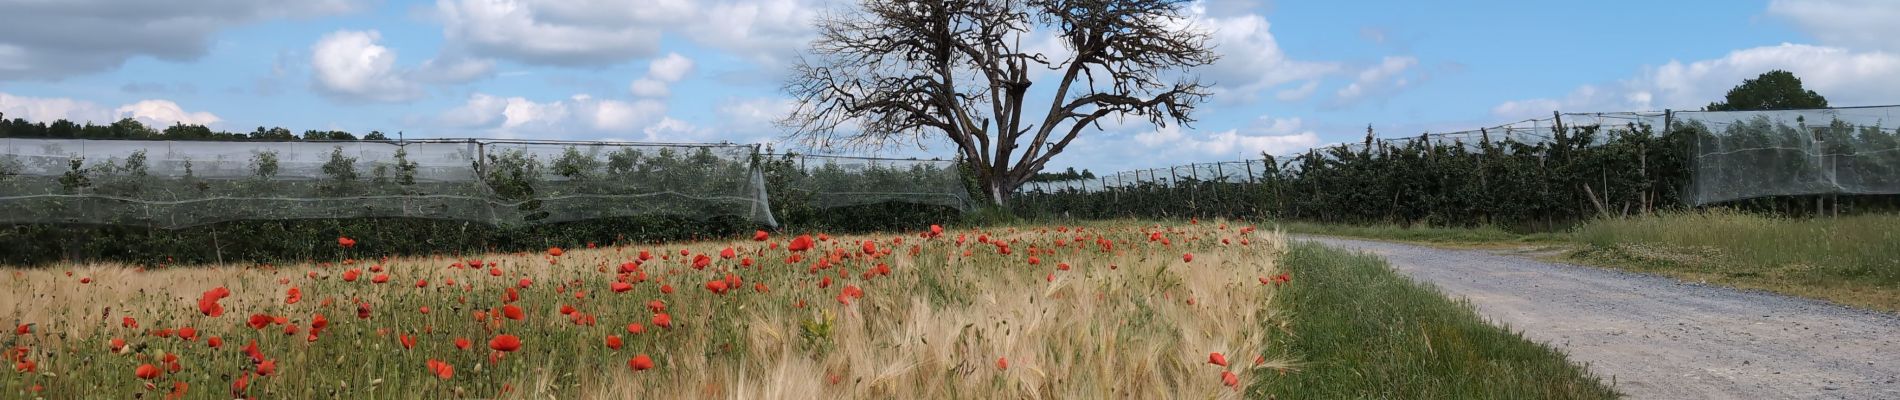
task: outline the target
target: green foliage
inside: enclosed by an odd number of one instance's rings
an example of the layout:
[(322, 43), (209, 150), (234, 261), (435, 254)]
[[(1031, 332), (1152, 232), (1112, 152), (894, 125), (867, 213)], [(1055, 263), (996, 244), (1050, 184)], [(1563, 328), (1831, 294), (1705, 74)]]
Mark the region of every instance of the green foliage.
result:
[(1827, 99), (1815, 92), (1804, 88), (1799, 78), (1786, 70), (1773, 70), (1753, 79), (1748, 79), (1726, 93), (1724, 101), (1712, 103), (1705, 108), (1706, 111), (1742, 111), (1765, 110), (1815, 109), (1828, 107)]
[[(1283, 263), (1293, 280), (1273, 297), (1291, 332), (1273, 335), (1267, 348), (1285, 358), (1310, 361), (1282, 377), (1265, 374), (1246, 389), (1249, 398), (1559, 399), (1608, 399), (1618, 395), (1580, 366), (1568, 362), (1561, 352), (1485, 322), (1467, 303), (1452, 302), (1435, 289), (1411, 281), (1392, 270), (1376, 255), (1352, 253), (1309, 243), (1294, 244)], [(1261, 329), (1280, 329), (1269, 324)]]

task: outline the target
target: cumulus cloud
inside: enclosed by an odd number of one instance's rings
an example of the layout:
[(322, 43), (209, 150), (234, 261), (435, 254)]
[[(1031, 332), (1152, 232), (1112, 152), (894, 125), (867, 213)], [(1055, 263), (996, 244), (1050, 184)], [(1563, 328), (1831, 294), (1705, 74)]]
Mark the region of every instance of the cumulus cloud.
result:
[(313, 85), (319, 92), (342, 99), (390, 102), (400, 102), (418, 99), (424, 95), (422, 83), (445, 84), (465, 83), (493, 75), (494, 64), (492, 60), (471, 58), (455, 53), (443, 53), (413, 68), (397, 66), (398, 52), (379, 44), (382, 38), (380, 32), (373, 30), (362, 31), (340, 30), (323, 36), (311, 47), (310, 60), (313, 77)]
[(277, 18), (331, 15), (359, 9), (358, 0), (205, 0), (182, 2), (165, 2), (94, 0), (64, 0), (60, 1), (10, 1), (1, 6), (0, 17), (0, 80), (35, 79), (57, 79), (115, 69), (131, 57), (148, 56), (171, 61), (189, 61), (197, 59), (207, 52), (214, 34), (224, 29)]
[(160, 127), (172, 125), (176, 123), (203, 125), (213, 125), (223, 120), (210, 112), (195, 112), (187, 111), (173, 101), (158, 99), (149, 99), (113, 108), (108, 108), (91, 102), (66, 98), (44, 98), (17, 96), (0, 92), (0, 113), (9, 119), (18, 118), (39, 122), (49, 122), (61, 119), (82, 123), (106, 124), (126, 118), (131, 118), (149, 126)]
[(847, 1), (841, 0), (437, 0), (434, 14), (451, 44), (481, 56), (507, 59), (528, 64), (567, 66), (606, 66), (649, 57), (658, 53), (662, 38), (672, 35), (724, 51), (766, 67), (780, 66), (815, 36), (811, 22), (826, 9)]
[(1336, 91), (1335, 105), (1345, 105), (1355, 103), (1370, 96), (1395, 93), (1411, 86), (1418, 78), (1414, 75), (1407, 75), (1406, 72), (1416, 66), (1418, 61), (1415, 57), (1405, 56), (1387, 56), (1379, 63), (1361, 70), (1354, 81)]
[(1825, 44), (1852, 48), (1900, 51), (1900, 41), (1893, 39), (1900, 36), (1900, 9), (1891, 0), (1773, 0), (1766, 11), (1768, 15), (1787, 20)]
[(1304, 129), (1302, 121), (1298, 118), (1287, 118), (1281, 119), (1262, 117), (1246, 132), (1236, 129), (1207, 133), (1194, 133), (1183, 131), (1179, 125), (1173, 125), (1135, 135), (1133, 140), (1150, 151), (1188, 156), (1229, 156), (1250, 157), (1260, 154), (1285, 154), (1310, 148), (1318, 144), (1320, 140), (1315, 132)]
[(1536, 117), (1546, 115), (1553, 110), (1590, 112), (1671, 109), (1697, 109), (1722, 98), (1726, 91), (1745, 80), (1774, 69), (1788, 70), (1803, 80), (1804, 86), (1827, 97), (1832, 105), (1867, 105), (1892, 103), (1892, 93), (1900, 92), (1900, 81), (1891, 78), (1900, 74), (1900, 54), (1877, 51), (1858, 51), (1837, 47), (1797, 44), (1783, 44), (1737, 50), (1721, 58), (1688, 62), (1673, 61), (1658, 67), (1646, 68), (1633, 78), (1606, 84), (1585, 85), (1560, 98), (1536, 98), (1505, 102), (1493, 108), (1493, 115), (1508, 118)]
[(691, 59), (676, 53), (671, 53), (666, 56), (650, 62), (646, 76), (633, 82), (629, 89), (636, 96), (652, 98), (659, 97), (665, 97), (670, 94), (669, 85), (685, 78), (694, 68), (694, 63)]
[(345, 98), (391, 102), (412, 100), (420, 97), (423, 93), (420, 86), (406, 78), (404, 73), (396, 69), (397, 52), (376, 43), (381, 39), (380, 33), (374, 30), (364, 31), (345, 31), (332, 32), (324, 36), (311, 48), (312, 64), (316, 87), (325, 93)]
[(1242, 100), (1251, 100), (1261, 92), (1294, 82), (1305, 82), (1300, 87), (1275, 97), (1299, 99), (1312, 91), (1304, 85), (1316, 85), (1318, 80), (1344, 70), (1344, 65), (1334, 62), (1305, 61), (1293, 59), (1285, 53), (1270, 30), (1271, 24), (1259, 14), (1215, 14), (1198, 4), (1188, 9), (1192, 25), (1208, 32), (1216, 49), (1222, 54), (1222, 58), (1214, 64), (1198, 69), (1200, 73), (1217, 85), (1216, 90)]
[(503, 97), (481, 93), (477, 93), (470, 96), (462, 105), (444, 112), (437, 117), (441, 125), (453, 128), (461, 128), (506, 138), (572, 139), (585, 138), (628, 138), (637, 132), (644, 133), (647, 128), (664, 121), (667, 108), (663, 102), (648, 100), (625, 101), (608, 99), (599, 99), (586, 95), (577, 95), (561, 100), (539, 102), (520, 97)]

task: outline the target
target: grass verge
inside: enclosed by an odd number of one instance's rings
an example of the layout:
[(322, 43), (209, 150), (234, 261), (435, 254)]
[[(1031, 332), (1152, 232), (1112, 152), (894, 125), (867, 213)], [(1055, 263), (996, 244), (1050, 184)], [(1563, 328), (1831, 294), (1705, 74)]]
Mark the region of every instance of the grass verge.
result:
[(1473, 228), (1446, 228), (1417, 225), (1408, 227), (1391, 224), (1379, 225), (1350, 225), (1297, 222), (1276, 222), (1275, 225), (1289, 233), (1372, 239), (1448, 246), (1471, 247), (1515, 246), (1530, 244), (1549, 244), (1562, 242), (1566, 238), (1559, 234), (1520, 234), (1489, 226)]
[(1294, 244), (1282, 264), (1296, 280), (1278, 293), (1276, 308), (1287, 313), (1292, 335), (1275, 335), (1267, 346), (1305, 363), (1281, 375), (1262, 374), (1247, 391), (1251, 398), (1442, 398), (1473, 399), (1498, 398), (1586, 399), (1615, 398), (1616, 394), (1581, 367), (1568, 362), (1563, 354), (1545, 345), (1533, 343), (1510, 331), (1485, 323), (1467, 303), (1451, 301), (1435, 289), (1401, 277), (1376, 256), (1350, 253), (1311, 244)]
[(1592, 221), (1576, 229), (1570, 236), (1584, 248), (1571, 254), (1570, 261), (1742, 288), (1757, 289), (1891, 312), (1900, 311), (1900, 236), (1900, 215), (1883, 214), (1811, 219), (1780, 218), (1725, 211), (1711, 211)]

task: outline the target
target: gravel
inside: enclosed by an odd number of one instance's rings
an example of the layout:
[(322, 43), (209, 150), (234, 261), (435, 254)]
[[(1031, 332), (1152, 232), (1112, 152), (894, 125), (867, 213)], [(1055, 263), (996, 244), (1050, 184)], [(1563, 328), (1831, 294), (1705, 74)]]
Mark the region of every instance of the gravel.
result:
[(1498, 251), (1444, 249), (1393, 243), (1304, 236), (1295, 239), (1382, 255), (1397, 270), (1419, 281), (1432, 283), (1451, 296), (1467, 298), (1487, 320), (1562, 350), (1629, 398), (1650, 399), (1731, 398), (1744, 399), (1900, 399), (1900, 316), (1763, 292), (1690, 283), (1664, 277), (1599, 268), (1546, 262)]

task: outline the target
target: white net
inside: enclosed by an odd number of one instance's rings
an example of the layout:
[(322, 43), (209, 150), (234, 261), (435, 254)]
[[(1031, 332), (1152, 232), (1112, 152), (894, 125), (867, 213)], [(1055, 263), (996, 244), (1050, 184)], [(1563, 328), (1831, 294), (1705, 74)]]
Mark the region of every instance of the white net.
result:
[(467, 220), (505, 226), (644, 215), (735, 216), (774, 226), (759, 173), (750, 162), (753, 146), (443, 140), (396, 142), (227, 142), (42, 139), (0, 138), (0, 223), (44, 223), (134, 225), (175, 228), (235, 220), (390, 217)]
[(1890, 125), (1900, 113), (1900, 106), (1778, 111), (1706, 112), (1679, 112), (1674, 114), (1673, 129), (1688, 129), (1698, 133), (1694, 144), (1693, 181), (1689, 193), (1690, 201), (1698, 205), (1773, 196), (1845, 194), (1900, 194), (1900, 137)]
[(876, 158), (816, 155), (789, 156), (796, 171), (791, 175), (786, 188), (800, 192), (817, 208), (831, 208), (891, 202), (936, 205), (967, 211), (975, 208), (956, 161)]

